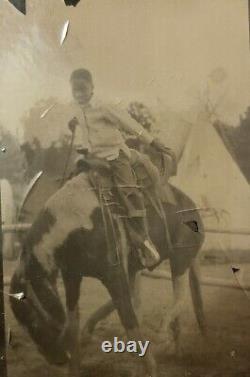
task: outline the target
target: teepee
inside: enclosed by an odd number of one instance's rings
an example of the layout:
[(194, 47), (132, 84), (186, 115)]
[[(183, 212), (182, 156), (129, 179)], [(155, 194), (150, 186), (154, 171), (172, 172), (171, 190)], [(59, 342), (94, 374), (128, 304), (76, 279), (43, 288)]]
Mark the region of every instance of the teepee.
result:
[[(193, 125), (186, 140), (184, 150), (179, 163), (177, 176), (172, 179), (172, 183), (186, 193), (195, 201), (196, 205), (202, 216), (206, 229), (229, 230), (242, 229), (250, 231), (250, 187), (234, 161), (224, 146), (216, 131), (209, 121), (203, 120)], [(232, 251), (239, 254), (239, 250), (250, 250), (250, 236), (218, 233), (219, 234), (206, 233), (206, 238), (204, 249), (215, 250), (219, 250), (229, 255)]]

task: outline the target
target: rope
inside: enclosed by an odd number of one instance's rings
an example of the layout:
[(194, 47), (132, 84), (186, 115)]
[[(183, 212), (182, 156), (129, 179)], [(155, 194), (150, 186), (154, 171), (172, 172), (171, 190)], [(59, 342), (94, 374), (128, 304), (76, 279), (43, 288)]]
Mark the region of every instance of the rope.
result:
[(71, 136), (71, 142), (70, 140), (69, 150), (65, 164), (63, 173), (62, 180), (60, 186), (62, 187), (65, 181), (66, 175), (68, 168), (69, 163), (71, 156), (73, 148), (73, 145), (75, 137), (75, 129), (73, 129)]

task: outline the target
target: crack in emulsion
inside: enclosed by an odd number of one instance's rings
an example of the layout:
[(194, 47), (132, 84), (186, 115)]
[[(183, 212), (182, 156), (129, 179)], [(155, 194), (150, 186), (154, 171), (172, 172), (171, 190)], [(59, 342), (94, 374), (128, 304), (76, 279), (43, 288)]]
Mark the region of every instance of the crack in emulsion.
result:
[(183, 224), (184, 224), (190, 228), (193, 232), (197, 233), (199, 232), (199, 228), (198, 223), (196, 220), (189, 220), (191, 221), (183, 222)]
[(3, 291), (2, 292), (2, 293), (10, 297), (12, 297), (20, 301), (21, 300), (27, 299), (26, 298), (24, 292), (13, 293), (13, 294)]
[(73, 7), (77, 6), (77, 4), (81, 1), (79, 0), (64, 0), (66, 6), (75, 6)]

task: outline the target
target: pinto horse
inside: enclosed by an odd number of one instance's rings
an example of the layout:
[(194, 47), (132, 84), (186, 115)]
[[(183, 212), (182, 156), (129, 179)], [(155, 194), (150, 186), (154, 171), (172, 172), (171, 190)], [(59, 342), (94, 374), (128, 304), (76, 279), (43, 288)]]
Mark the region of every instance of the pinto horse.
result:
[[(118, 222), (119, 242), (124, 246), (118, 251), (119, 263), (111, 261), (105, 241), (105, 230), (100, 203), (86, 173), (81, 173), (70, 180), (49, 199), (32, 226), (25, 239), (19, 265), (14, 274), (11, 283), (11, 293), (23, 291), (26, 299), (20, 300), (11, 297), (11, 307), (20, 323), (26, 327), (41, 352), (50, 363), (69, 363), (69, 376), (80, 377), (80, 348), (79, 315), (78, 303), (81, 283), (84, 277), (89, 276), (99, 279), (107, 289), (130, 340), (143, 340), (132, 301), (131, 287), (137, 273), (142, 267), (137, 254), (131, 250), (126, 231), (122, 221)], [(203, 228), (201, 219), (197, 211), (192, 211), (192, 219), (200, 230), (195, 232), (183, 220), (181, 210), (195, 207), (194, 203), (178, 189), (172, 187), (178, 206), (165, 204), (164, 209), (173, 246), (171, 253), (166, 246), (165, 231), (164, 224), (153, 206), (147, 205), (150, 236), (160, 253), (161, 261), (169, 258), (171, 267), (175, 297), (175, 312), (174, 321), (177, 326), (179, 309), (177, 310), (183, 298), (183, 278), (189, 270), (190, 283), (195, 313), (201, 330), (205, 329), (202, 300), (197, 269), (197, 254), (203, 242)], [(156, 364), (149, 349), (141, 362), (146, 371), (143, 375), (157, 377)], [(64, 283), (66, 299), (66, 315), (55, 285), (60, 271)], [(88, 322), (88, 329), (92, 331), (100, 313)], [(104, 311), (107, 315), (112, 305), (108, 305)]]

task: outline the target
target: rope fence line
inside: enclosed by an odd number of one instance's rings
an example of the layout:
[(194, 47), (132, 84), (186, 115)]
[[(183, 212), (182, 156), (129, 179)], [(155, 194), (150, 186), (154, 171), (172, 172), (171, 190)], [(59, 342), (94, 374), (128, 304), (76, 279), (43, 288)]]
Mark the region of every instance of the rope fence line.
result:
[[(250, 229), (244, 228), (234, 228), (230, 229), (222, 228), (216, 227), (218, 228), (212, 228), (206, 227), (202, 233), (226, 234), (250, 236)], [(32, 224), (28, 223), (18, 223), (14, 224), (3, 224), (2, 227), (2, 232), (5, 233), (15, 233), (28, 231), (31, 228)]]
[[(238, 290), (242, 290), (242, 286), (241, 286), (233, 281), (231, 282), (232, 281), (226, 279), (216, 278), (202, 277), (201, 280), (201, 284), (203, 285), (215, 287), (220, 287), (234, 289)], [(151, 272), (147, 271), (143, 271), (142, 274), (144, 276), (155, 279), (164, 279), (172, 281), (172, 278), (171, 273), (168, 272), (160, 269), (161, 270), (156, 270)], [(250, 291), (250, 285), (248, 285), (243, 287), (245, 291)]]
[(2, 231), (4, 234), (7, 233), (16, 233), (28, 231), (31, 228), (32, 224), (26, 223), (18, 223), (16, 224), (9, 224), (7, 225), (3, 224), (2, 227)]

